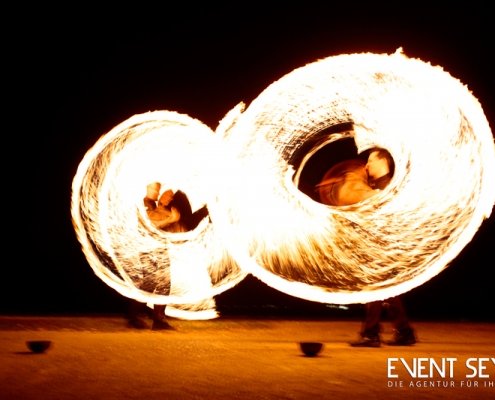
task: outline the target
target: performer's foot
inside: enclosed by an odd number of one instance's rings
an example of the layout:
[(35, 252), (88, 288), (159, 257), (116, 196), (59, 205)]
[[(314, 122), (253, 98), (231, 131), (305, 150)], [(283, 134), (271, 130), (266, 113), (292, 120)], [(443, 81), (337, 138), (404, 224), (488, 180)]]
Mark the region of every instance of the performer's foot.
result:
[(368, 337), (364, 336), (366, 337), (362, 337), (356, 341), (350, 342), (349, 344), (353, 347), (379, 347), (381, 346), (381, 342), (379, 336)]
[(160, 320), (156, 319), (154, 320), (153, 321), (152, 330), (176, 330), (176, 328), (175, 328), (169, 324), (166, 320)]
[(136, 329), (144, 330), (145, 329), (149, 329), (149, 327), (148, 323), (144, 320), (138, 317), (131, 317), (129, 320), (130, 325)]
[(385, 341), (386, 344), (392, 346), (410, 346), (415, 344), (416, 343), (416, 339), (414, 333), (414, 331), (410, 328), (400, 331), (395, 331), (394, 336), (392, 340)]

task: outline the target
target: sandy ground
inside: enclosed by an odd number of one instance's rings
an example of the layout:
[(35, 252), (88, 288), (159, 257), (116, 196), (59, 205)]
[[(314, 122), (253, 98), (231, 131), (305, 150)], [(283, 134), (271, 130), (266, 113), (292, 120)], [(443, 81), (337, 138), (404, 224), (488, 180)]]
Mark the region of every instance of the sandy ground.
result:
[[(495, 399), (495, 357), (495, 324), (473, 323), (414, 322), (420, 342), (410, 347), (351, 348), (346, 342), (355, 339), (360, 326), (360, 321), (318, 321), (266, 319), (219, 319), (211, 321), (171, 321), (178, 331), (137, 331), (130, 328), (123, 317), (0, 317), (0, 399), (310, 399), (314, 398), (329, 399)], [(403, 358), (411, 370), (419, 358), (423, 357), (421, 375), (433, 374), (432, 378), (412, 377), (400, 360), (390, 362), (399, 378), (387, 377), (389, 358)], [(303, 356), (296, 344), (301, 341), (324, 342), (324, 350), (315, 358)], [(43, 354), (34, 354), (27, 350), (25, 340), (52, 340), (53, 346)], [(445, 366), (445, 378), (434, 368), (430, 371), (431, 357), (441, 367), (442, 359), (455, 358), (451, 379), (448, 360)], [(466, 360), (471, 358), (470, 365), (476, 368), (476, 376), (467, 378), (474, 371), (466, 367)], [(384, 339), (391, 334), (390, 326), (385, 324)]]

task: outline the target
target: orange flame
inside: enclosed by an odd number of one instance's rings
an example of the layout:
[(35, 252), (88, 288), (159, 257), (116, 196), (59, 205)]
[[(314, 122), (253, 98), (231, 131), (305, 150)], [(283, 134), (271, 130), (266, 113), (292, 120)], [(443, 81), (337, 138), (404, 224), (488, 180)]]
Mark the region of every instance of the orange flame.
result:
[[(169, 112), (155, 112), (132, 117), (101, 138), (84, 158), (73, 181), (72, 212), (74, 226), (89, 262), (97, 275), (122, 294), (143, 301), (162, 304), (196, 302), (232, 287), (250, 272), (274, 288), (292, 295), (315, 301), (344, 304), (379, 300), (400, 294), (422, 284), (443, 270), (473, 237), (484, 218), (489, 218), (495, 199), (495, 151), (491, 131), (479, 103), (463, 85), (440, 68), (403, 56), (399, 50), (395, 55), (355, 54), (327, 58), (294, 71), (268, 87), (244, 112), (242, 103), (228, 113), (217, 129), (216, 136), (203, 124), (186, 116)], [(377, 195), (355, 205), (330, 207), (313, 201), (297, 189), (301, 171), (308, 159), (322, 146), (349, 137), (354, 138), (359, 153), (375, 146), (389, 150), (395, 162), (395, 174), (388, 187)], [(206, 203), (211, 214), (192, 232), (173, 234), (159, 232), (147, 221), (141, 204), (144, 186), (155, 181), (187, 193), (195, 210)], [(341, 123), (353, 123), (353, 131), (330, 134), (310, 150), (296, 171), (291, 164), (291, 158), (300, 147), (325, 128)]]

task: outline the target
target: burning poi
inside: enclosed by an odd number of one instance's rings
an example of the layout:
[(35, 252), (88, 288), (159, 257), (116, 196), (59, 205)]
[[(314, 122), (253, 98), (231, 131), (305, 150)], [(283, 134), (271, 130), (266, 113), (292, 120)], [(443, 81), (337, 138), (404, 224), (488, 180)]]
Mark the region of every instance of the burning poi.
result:
[[(99, 140), (82, 161), (73, 183), (72, 214), (75, 228), (91, 267), (108, 284), (128, 297), (161, 304), (196, 302), (230, 288), (249, 272), (280, 291), (309, 300), (344, 304), (379, 300), (403, 293), (427, 281), (446, 267), (472, 238), (484, 219), (490, 216), (495, 199), (495, 152), (492, 134), (480, 105), (465, 86), (440, 68), (409, 58), (398, 52), (392, 55), (361, 54), (334, 56), (297, 69), (268, 87), (244, 112), (241, 104), (228, 113), (215, 134), (203, 124), (186, 116), (168, 112), (155, 112), (132, 117)], [(395, 160), (395, 173), (388, 187), (377, 195), (352, 206), (332, 207), (316, 202), (297, 189), (303, 167), (318, 149), (337, 141), (352, 138), (359, 153), (371, 148), (385, 148)], [(159, 233), (145, 219), (141, 204), (144, 186), (155, 181), (188, 194), (193, 210), (206, 203), (210, 214), (193, 232), (173, 234)], [(322, 135), (330, 126), (352, 126), (347, 130)]]

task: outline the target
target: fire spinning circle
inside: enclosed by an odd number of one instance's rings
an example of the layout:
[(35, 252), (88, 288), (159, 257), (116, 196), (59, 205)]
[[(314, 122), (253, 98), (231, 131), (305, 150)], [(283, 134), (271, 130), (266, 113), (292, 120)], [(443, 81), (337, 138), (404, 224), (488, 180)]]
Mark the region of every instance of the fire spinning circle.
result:
[(107, 284), (125, 296), (155, 304), (180, 304), (200, 302), (233, 286), (245, 276), (220, 242), (214, 226), (206, 216), (192, 232), (170, 233), (156, 229), (148, 219), (143, 203), (147, 185), (153, 182), (160, 182), (164, 189), (182, 190), (189, 198), (193, 211), (210, 202), (209, 197), (215, 193), (215, 169), (211, 160), (222, 160), (222, 145), (215, 138), (212, 131), (200, 122), (187, 116), (171, 112), (161, 111), (134, 116), (116, 127), (100, 139), (85, 156), (79, 167), (73, 182), (72, 205), (73, 224), (86, 256), (95, 273)]
[[(229, 242), (227, 246), (241, 266), (273, 287), (289, 294), (312, 300), (331, 303), (369, 302), (397, 295), (418, 286), (440, 272), (472, 238), (485, 217), (490, 215), (494, 201), (495, 161), (492, 133), (480, 105), (465, 86), (438, 67), (433, 67), (419, 60), (408, 59), (399, 52), (393, 55), (355, 54), (328, 58), (296, 70), (274, 83), (261, 94), (224, 134), (224, 140), (240, 163), (242, 176), (218, 196), (218, 209), (225, 213), (218, 218)], [(302, 165), (296, 172), (290, 163), (300, 148), (317, 136), (307, 158), (324, 144), (353, 136), (359, 152), (376, 147), (388, 150), (395, 160), (395, 174), (387, 188), (375, 196), (352, 206), (328, 207), (313, 201), (296, 189)], [(353, 130), (319, 137), (319, 132), (338, 124), (353, 125)]]
[[(178, 303), (193, 302), (229, 288), (251, 273), (278, 290), (306, 299), (331, 303), (369, 302), (400, 294), (420, 285), (443, 270), (472, 238), (483, 220), (490, 215), (495, 199), (495, 157), (492, 134), (479, 103), (463, 85), (440, 68), (404, 56), (399, 52), (393, 55), (360, 54), (331, 57), (296, 70), (271, 85), (243, 113), (241, 105), (231, 111), (218, 127), (216, 136), (203, 124), (186, 116), (169, 112), (156, 112), (133, 117), (105, 135), (83, 159), (73, 183), (72, 212), (75, 229), (91, 266), (105, 282), (126, 296), (156, 303)], [(375, 196), (352, 206), (331, 207), (316, 203), (297, 189), (301, 169), (314, 152), (326, 144), (347, 138), (354, 138), (358, 152), (377, 147), (387, 149), (395, 160), (395, 174), (387, 188)], [(185, 192), (195, 208), (206, 203), (210, 213), (193, 232), (170, 234), (155, 230), (146, 220), (141, 203), (145, 186), (154, 181)], [(323, 130), (341, 124), (352, 126), (351, 130), (321, 136)], [(310, 142), (314, 142), (300, 164), (294, 167), (294, 158)]]

